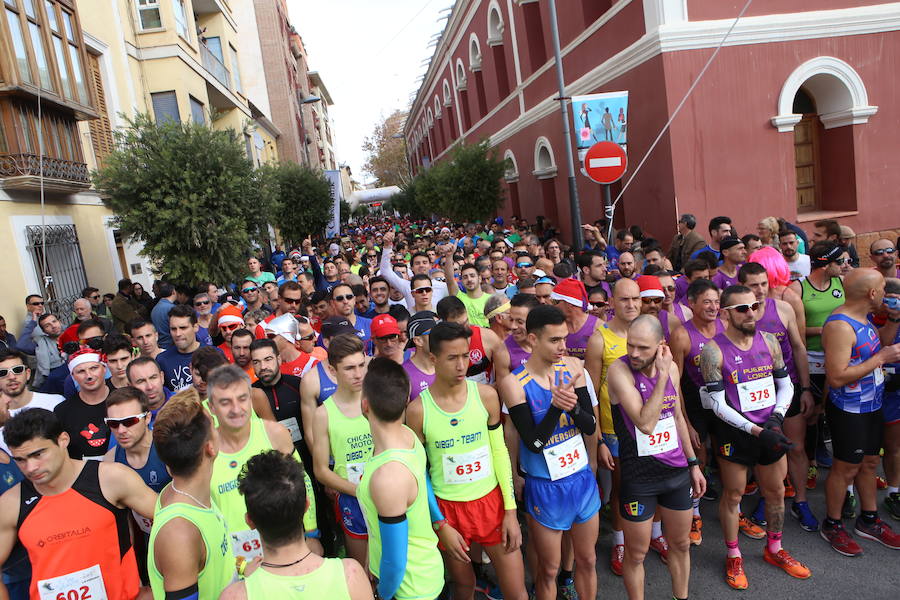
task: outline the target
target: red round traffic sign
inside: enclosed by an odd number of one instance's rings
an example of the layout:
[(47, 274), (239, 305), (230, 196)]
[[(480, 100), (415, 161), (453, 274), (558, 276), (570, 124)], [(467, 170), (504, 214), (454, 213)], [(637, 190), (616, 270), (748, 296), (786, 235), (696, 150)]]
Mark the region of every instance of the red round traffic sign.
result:
[(586, 173), (592, 181), (603, 184), (609, 184), (619, 180), (625, 172), (627, 165), (626, 153), (623, 147), (616, 143), (607, 141), (597, 143), (590, 147), (585, 155), (583, 165)]

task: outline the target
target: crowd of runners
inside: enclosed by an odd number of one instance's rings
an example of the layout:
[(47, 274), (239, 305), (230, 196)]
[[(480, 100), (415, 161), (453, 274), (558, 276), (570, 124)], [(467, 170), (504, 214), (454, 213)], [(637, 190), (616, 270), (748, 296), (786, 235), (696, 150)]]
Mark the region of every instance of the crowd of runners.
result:
[[(896, 240), (875, 240), (860, 263), (853, 231), (831, 220), (816, 222), (809, 233), (782, 219), (763, 218), (754, 232), (739, 237), (729, 217), (713, 217), (702, 236), (693, 215), (684, 214), (674, 239), (660, 242), (632, 226), (605, 240), (599, 223), (584, 226), (585, 247), (568, 248), (555, 232), (516, 218), (483, 225), (399, 219), (366, 219), (329, 240), (307, 238), (296, 248), (251, 256), (243, 280), (232, 282), (155, 282), (150, 291), (123, 279), (113, 295), (89, 286), (64, 315), (47, 310), (51, 299), (29, 294), (18, 338), (11, 331), (23, 315), (0, 316), (0, 527), (1, 599), (57, 600), (326, 598), (473, 599), (477, 591), (494, 600), (591, 600), (598, 596), (596, 550), (602, 518), (612, 529), (612, 553), (600, 561), (621, 577), (629, 599), (644, 598), (644, 557), (653, 550), (669, 567), (673, 600), (688, 599), (692, 547), (703, 543), (702, 499), (718, 501), (724, 579), (734, 589), (747, 589), (754, 577), (810, 578), (819, 567), (791, 554), (782, 536), (786, 512), (842, 555), (857, 556), (872, 542), (900, 550), (900, 538), (879, 515), (879, 489), (883, 514), (900, 520), (900, 285)], [(745, 573), (738, 535), (760, 540), (771, 573)], [(824, 485), (827, 510), (814, 515), (805, 495)]]

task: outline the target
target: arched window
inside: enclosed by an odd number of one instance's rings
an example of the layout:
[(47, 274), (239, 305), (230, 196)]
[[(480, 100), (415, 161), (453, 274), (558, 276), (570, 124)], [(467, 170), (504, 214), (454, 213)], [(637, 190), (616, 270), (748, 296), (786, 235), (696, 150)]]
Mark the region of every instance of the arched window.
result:
[(467, 79), (465, 69), (462, 60), (458, 58), (456, 62), (456, 89), (460, 91), (465, 91), (467, 88)]
[(470, 37), (469, 48), (469, 69), (473, 72), (477, 72), (481, 70), (482, 64), (482, 57), (479, 43), (476, 34), (473, 32)]
[(433, 127), (434, 115), (431, 109), (429, 108), (427, 112), (427, 121), (428, 127)]
[(503, 156), (505, 163), (505, 170), (504, 177), (507, 182), (513, 181), (517, 181), (519, 176), (519, 171), (515, 157), (511, 150), (506, 149)]
[(547, 138), (542, 136), (536, 141), (534, 155), (534, 169), (533, 174), (539, 179), (545, 179), (555, 177), (557, 173), (557, 168), (550, 143)]
[(450, 87), (448, 81), (444, 78), (443, 85), (443, 101), (445, 107), (451, 107), (452, 99)]
[(505, 27), (500, 10), (499, 6), (496, 0), (492, 0), (489, 7), (488, 16), (487, 41), (490, 46), (499, 45), (503, 43), (503, 32)]
[(434, 114), (436, 118), (441, 118), (441, 105), (439, 99), (437, 95), (435, 95), (434, 100)]
[(504, 179), (508, 187), (512, 215), (522, 218), (521, 206), (518, 187), (519, 171), (515, 157), (511, 150), (507, 149), (504, 153), (505, 169)]

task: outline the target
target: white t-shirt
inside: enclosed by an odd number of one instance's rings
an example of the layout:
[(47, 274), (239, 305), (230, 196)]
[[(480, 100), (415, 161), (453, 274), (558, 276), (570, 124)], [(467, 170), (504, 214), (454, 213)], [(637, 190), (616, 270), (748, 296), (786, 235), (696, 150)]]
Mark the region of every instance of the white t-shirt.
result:
[(801, 280), (810, 274), (810, 256), (799, 253), (795, 255), (796, 260), (793, 262), (788, 261), (788, 265), (791, 272), (791, 280)]
[[(64, 400), (63, 395), (33, 392), (31, 400), (27, 405), (9, 411), (11, 418), (24, 411), (35, 408), (42, 408), (53, 411), (56, 405)], [(9, 449), (2, 434), (4, 428), (0, 427), (0, 446), (5, 452), (9, 453)]]

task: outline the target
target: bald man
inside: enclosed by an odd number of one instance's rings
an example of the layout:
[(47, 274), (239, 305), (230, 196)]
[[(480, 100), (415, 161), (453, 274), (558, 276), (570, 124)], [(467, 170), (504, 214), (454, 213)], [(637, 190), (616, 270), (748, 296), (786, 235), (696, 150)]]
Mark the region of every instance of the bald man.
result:
[(900, 277), (900, 271), (897, 267), (897, 249), (894, 243), (889, 240), (882, 238), (872, 243), (870, 247), (870, 257), (874, 265), (874, 268), (885, 277)]
[(644, 599), (644, 574), (643, 561), (650, 546), (654, 513), (660, 513), (669, 544), (668, 559), (674, 598), (687, 598), (690, 567), (689, 549), (692, 520), (692, 498), (700, 498), (705, 489), (706, 483), (688, 436), (687, 425), (681, 409), (678, 387), (679, 371), (664, 340), (661, 324), (656, 317), (645, 313), (632, 321), (627, 332), (628, 353), (612, 364), (607, 375), (614, 426), (619, 440), (620, 462), (622, 469), (619, 505), (612, 508), (620, 514), (625, 536), (624, 582), (630, 600)]
[(634, 255), (630, 252), (624, 252), (620, 254), (618, 261), (618, 268), (619, 274), (622, 279), (631, 279), (635, 276), (637, 267)]
[[(844, 281), (845, 302), (826, 319), (822, 333), (822, 340), (825, 353), (825, 368), (829, 394), (825, 410), (832, 436), (834, 461), (826, 482), (827, 517), (822, 526), (822, 534), (835, 551), (850, 557), (862, 554), (862, 549), (844, 528), (841, 519), (842, 506), (848, 485), (855, 482), (860, 502), (861, 513), (853, 529), (861, 537), (879, 542), (892, 549), (900, 549), (900, 535), (895, 534), (887, 524), (880, 520), (877, 513), (875, 472), (878, 465), (884, 425), (882, 410), (884, 387), (883, 365), (900, 361), (900, 343), (882, 347), (878, 332), (869, 320), (867, 315), (880, 309), (885, 293), (885, 279), (878, 270), (858, 269), (849, 273)], [(891, 311), (889, 318), (900, 319), (900, 311)]]
[[(607, 377), (608, 369), (626, 353), (626, 338), (629, 324), (640, 315), (641, 305), (640, 289), (637, 283), (630, 279), (621, 279), (616, 282), (613, 292), (612, 303), (614, 310), (614, 317), (608, 322), (602, 324), (588, 342), (585, 358), (585, 366), (598, 393), (601, 430), (600, 465), (604, 466), (606, 451), (612, 457), (614, 464), (609, 503), (616, 507), (619, 498), (620, 472), (618, 461), (618, 440), (613, 423)], [(614, 542), (610, 562), (611, 569), (618, 575), (622, 575), (625, 549), (620, 513), (615, 509), (612, 513)], [(661, 533), (658, 529), (650, 545), (662, 553), (663, 543)], [(630, 253), (623, 253), (619, 259), (623, 257)]]

